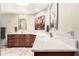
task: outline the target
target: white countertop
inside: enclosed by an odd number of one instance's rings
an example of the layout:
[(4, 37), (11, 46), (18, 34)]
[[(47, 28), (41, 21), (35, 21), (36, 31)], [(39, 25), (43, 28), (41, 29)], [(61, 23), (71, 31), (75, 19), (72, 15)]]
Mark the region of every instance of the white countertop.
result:
[(40, 34), (43, 35), (41, 34), (47, 35), (47, 33), (43, 31), (20, 31), (16, 32), (8, 33), (9, 34), (29, 34), (40, 35)]
[(32, 32), (13, 32), (11, 33), (7, 33), (10, 34), (35, 34)]
[(37, 52), (67, 52), (65, 51), (69, 52), (68, 51), (70, 52), (77, 51), (77, 49), (61, 41), (62, 40), (54, 39), (42, 38), (36, 38), (33, 46), (32, 51)]

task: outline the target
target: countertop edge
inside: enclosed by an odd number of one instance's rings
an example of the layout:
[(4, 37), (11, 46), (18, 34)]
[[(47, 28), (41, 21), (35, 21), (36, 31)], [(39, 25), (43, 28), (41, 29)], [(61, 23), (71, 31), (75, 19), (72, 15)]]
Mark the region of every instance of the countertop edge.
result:
[(79, 50), (75, 49), (77, 50), (61, 50), (63, 49), (59, 50), (36, 50), (32, 49), (32, 52), (77, 52)]

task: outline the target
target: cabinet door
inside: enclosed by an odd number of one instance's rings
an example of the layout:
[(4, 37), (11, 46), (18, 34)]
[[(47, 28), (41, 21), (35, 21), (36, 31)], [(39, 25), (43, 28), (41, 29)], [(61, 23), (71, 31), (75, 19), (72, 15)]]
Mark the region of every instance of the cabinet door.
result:
[(29, 34), (25, 36), (25, 46), (29, 46), (32, 47), (35, 39), (35, 36), (30, 34)]
[(19, 38), (18, 40), (19, 36), (20, 35), (15, 35), (14, 40), (14, 46), (19, 46)]
[(8, 35), (7, 39), (8, 37), (7, 41), (8, 39), (7, 45), (8, 43), (8, 47), (10, 47), (14, 46), (14, 40), (15, 38), (14, 37), (16, 36), (12, 35)]
[(16, 35), (14, 41), (14, 46), (20, 47), (24, 46), (24, 36), (22, 35)]
[(30, 38), (30, 42), (29, 42), (32, 47), (35, 40), (36, 35), (35, 37), (35, 35), (31, 35)]
[(29, 46), (30, 38), (30, 36), (29, 35), (25, 35), (25, 46)]
[(19, 39), (18, 37), (19, 42), (19, 46), (22, 46), (20, 47), (25, 46), (25, 42), (24, 44), (25, 40), (25, 36), (23, 35), (19, 35)]

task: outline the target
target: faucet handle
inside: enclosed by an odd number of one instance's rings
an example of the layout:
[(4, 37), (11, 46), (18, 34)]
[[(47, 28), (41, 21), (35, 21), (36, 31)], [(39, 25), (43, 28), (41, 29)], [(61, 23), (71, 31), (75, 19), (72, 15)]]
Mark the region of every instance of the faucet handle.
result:
[(53, 37), (52, 33), (50, 33), (50, 37)]
[(71, 35), (74, 40), (74, 31), (69, 31), (71, 32), (66, 32)]

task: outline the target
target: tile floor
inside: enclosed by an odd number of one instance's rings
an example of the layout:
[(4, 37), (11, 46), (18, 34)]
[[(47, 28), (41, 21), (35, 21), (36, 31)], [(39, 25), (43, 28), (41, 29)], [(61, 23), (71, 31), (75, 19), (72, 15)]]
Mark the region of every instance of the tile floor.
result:
[(1, 56), (34, 56), (34, 54), (31, 49), (31, 48), (19, 47), (17, 47), (13, 48), (15, 47), (11, 48), (3, 47), (1, 49)]
[[(19, 47), (8, 48), (4, 46), (1, 46), (1, 56), (34, 56), (34, 52), (32, 52), (31, 48)], [(76, 51), (75, 56), (79, 56), (79, 52), (77, 52)]]

